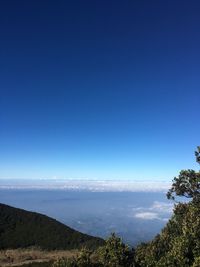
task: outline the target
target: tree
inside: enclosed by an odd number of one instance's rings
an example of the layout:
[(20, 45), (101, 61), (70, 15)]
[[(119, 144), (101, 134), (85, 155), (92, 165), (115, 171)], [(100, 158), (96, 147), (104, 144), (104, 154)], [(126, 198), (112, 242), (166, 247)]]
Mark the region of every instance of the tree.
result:
[(200, 172), (196, 172), (193, 170), (189, 170), (191, 169), (187, 170), (182, 170), (179, 175), (178, 177), (174, 177), (173, 181), (172, 186), (169, 190), (167, 194), (167, 198), (170, 199), (174, 200), (175, 198), (175, 196), (183, 196), (187, 198), (191, 198), (195, 200), (200, 199)]
[(200, 265), (200, 225), (200, 203), (188, 202), (190, 203), (180, 203), (177, 205), (175, 205), (174, 213), (169, 221), (159, 235), (156, 236), (153, 240), (146, 244), (139, 245), (136, 249), (136, 262), (139, 267), (174, 267), (172, 266), (181, 267), (193, 267), (193, 263), (195, 262), (195, 267), (199, 267)]
[(196, 160), (200, 165), (200, 146), (198, 146), (197, 149), (197, 151), (195, 151)]
[(77, 259), (77, 266), (80, 267), (92, 267), (93, 265), (92, 260), (91, 262), (91, 257), (92, 251), (89, 250), (85, 248), (83, 248), (80, 253)]
[(99, 249), (99, 260), (101, 264), (105, 267), (134, 267), (134, 251), (130, 249), (128, 245), (125, 245), (119, 237), (118, 237), (113, 233), (110, 238), (107, 239), (105, 245)]
[(134, 261), (134, 250), (129, 248), (129, 246), (124, 244), (121, 239), (114, 234), (112, 234), (106, 241), (105, 245), (99, 248), (97, 251), (93, 252), (85, 248), (82, 249), (79, 254), (76, 258), (66, 259), (68, 258), (62, 258), (57, 260), (53, 263), (52, 267), (133, 267), (135, 266)]
[(91, 267), (96, 266), (96, 265), (92, 263), (91, 258), (92, 251), (91, 251), (86, 248), (82, 248), (78, 256), (79, 257), (73, 258), (62, 258), (58, 259), (53, 263), (52, 267)]
[[(193, 170), (184, 170), (180, 172), (179, 176), (174, 178), (172, 186), (166, 195), (170, 199), (174, 199), (178, 196), (184, 196), (192, 200), (184, 203), (180, 202), (174, 206), (174, 212), (171, 218), (159, 235), (156, 236), (153, 240), (146, 244), (139, 245), (136, 249), (136, 258), (135, 256), (137, 266), (142, 267), (170, 267), (174, 266), (181, 267), (200, 267), (200, 172), (196, 172)], [(200, 146), (195, 153), (197, 162), (200, 163)]]
[[(176, 195), (177, 196), (184, 196), (184, 197), (193, 199), (195, 201), (199, 201), (200, 199), (200, 173), (190, 169), (186, 170), (181, 170), (178, 177), (174, 177), (173, 181), (172, 186), (167, 193), (167, 198), (170, 199), (174, 200)], [(200, 146), (198, 146), (196, 151), (195, 152), (196, 159), (199, 164), (200, 162)]]

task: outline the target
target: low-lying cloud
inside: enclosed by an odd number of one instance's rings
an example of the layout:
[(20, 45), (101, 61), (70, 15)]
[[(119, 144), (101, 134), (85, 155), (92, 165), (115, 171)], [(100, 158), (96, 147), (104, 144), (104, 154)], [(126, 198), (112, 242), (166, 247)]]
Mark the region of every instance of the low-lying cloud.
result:
[(163, 202), (155, 201), (151, 207), (150, 206), (150, 210), (151, 210), (155, 211), (159, 213), (170, 213), (170, 215), (173, 209), (173, 203), (167, 203)]
[(139, 212), (141, 213), (137, 213), (135, 214), (135, 218), (137, 218), (147, 220), (151, 220), (158, 219), (159, 218), (157, 213), (151, 212)]
[(134, 215), (133, 216), (138, 219), (147, 220), (157, 220), (168, 221), (168, 220), (172, 213), (173, 209), (173, 203), (168, 203), (156, 201), (148, 208), (138, 207), (134, 209), (133, 210)]
[(0, 189), (37, 189), (60, 190), (68, 190), (81, 191), (104, 192), (126, 192), (124, 191), (131, 192), (166, 192), (169, 187), (170, 187), (170, 183), (161, 181), (137, 181), (129, 180), (131, 181), (119, 180), (79, 180), (63, 179), (57, 180), (59, 179), (55, 179), (27, 180), (12, 180), (0, 179)]

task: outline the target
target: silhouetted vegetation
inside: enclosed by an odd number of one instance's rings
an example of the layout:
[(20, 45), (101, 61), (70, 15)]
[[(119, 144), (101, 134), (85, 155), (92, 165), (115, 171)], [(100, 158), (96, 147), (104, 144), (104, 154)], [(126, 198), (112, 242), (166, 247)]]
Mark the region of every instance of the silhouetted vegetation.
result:
[(104, 243), (102, 239), (83, 234), (70, 228), (63, 224), (55, 220), (44, 215), (39, 214), (34, 212), (30, 212), (20, 209), (14, 208), (0, 203), (0, 249), (17, 248), (24, 248), (32, 246), (40, 247), (40, 248), (48, 250), (61, 249), (70, 249), (86, 247), (95, 249), (96, 248)]

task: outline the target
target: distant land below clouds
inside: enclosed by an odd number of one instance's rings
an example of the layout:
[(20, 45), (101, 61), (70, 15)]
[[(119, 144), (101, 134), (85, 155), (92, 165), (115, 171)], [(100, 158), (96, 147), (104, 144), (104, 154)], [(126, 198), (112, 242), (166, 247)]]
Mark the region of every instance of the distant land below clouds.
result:
[(171, 183), (166, 181), (150, 181), (128, 180), (101, 180), (93, 179), (95, 180), (79, 179), (34, 179), (0, 179), (0, 189), (33, 189), (38, 190), (42, 189), (49, 190), (65, 190), (80, 191), (103, 192), (162, 192), (166, 192), (170, 187)]
[(155, 237), (166, 224), (172, 214), (174, 205), (172, 201), (167, 200), (165, 192), (119, 192), (98, 192), (74, 190), (47, 190), (43, 189), (39, 190), (25, 189), (17, 189), (0, 189), (0, 202), (9, 205), (31, 211), (35, 211), (49, 216), (81, 232), (95, 236), (104, 238), (108, 237), (113, 231), (127, 243), (134, 246), (139, 243), (148, 241)]

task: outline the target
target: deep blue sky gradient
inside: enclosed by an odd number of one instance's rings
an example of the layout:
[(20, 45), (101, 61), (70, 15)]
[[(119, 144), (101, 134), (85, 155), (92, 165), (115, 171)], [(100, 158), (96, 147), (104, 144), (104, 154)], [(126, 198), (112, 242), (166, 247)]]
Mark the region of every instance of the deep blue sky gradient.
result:
[(55, 1), (34, 0), (26, 1), (1, 1), (0, 16), (0, 178), (43, 178), (48, 177), (71, 178), (128, 179), (161, 179), (170, 180), (183, 168), (198, 168), (193, 153), (200, 140), (199, 106), (200, 96), (200, 1), (143, 1), (95, 0)]

